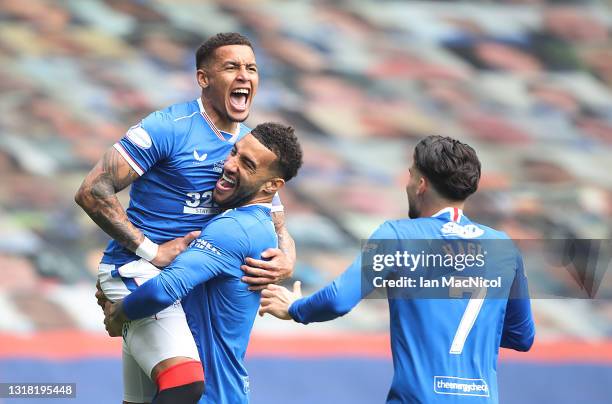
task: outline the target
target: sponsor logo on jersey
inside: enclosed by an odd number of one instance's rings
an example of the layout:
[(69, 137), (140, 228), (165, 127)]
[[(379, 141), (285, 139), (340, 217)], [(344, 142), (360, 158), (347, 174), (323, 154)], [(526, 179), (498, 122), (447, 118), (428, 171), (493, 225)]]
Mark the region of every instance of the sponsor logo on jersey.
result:
[(217, 255), (222, 255), (216, 247), (211, 243), (205, 240), (201, 239), (195, 239), (190, 246), (193, 248), (201, 249), (202, 250), (208, 250), (216, 254)]
[(489, 388), (486, 382), (482, 379), (476, 379), (462, 378), (451, 376), (434, 376), (434, 392), (438, 394), (470, 396), (490, 397)]
[(476, 238), (481, 236), (484, 234), (484, 230), (480, 228), (473, 224), (461, 225), (455, 222), (448, 222), (443, 225), (441, 231), (443, 234), (448, 235), (457, 236), (461, 238), (468, 239)]
[(128, 130), (126, 135), (127, 139), (131, 141), (135, 145), (143, 149), (149, 149), (152, 145), (152, 141), (150, 136), (146, 130), (139, 125), (137, 125), (132, 127)]
[(199, 162), (202, 162), (206, 160), (207, 156), (207, 154), (205, 153), (201, 155), (199, 154), (198, 153), (196, 149), (194, 149), (193, 154), (195, 160)]

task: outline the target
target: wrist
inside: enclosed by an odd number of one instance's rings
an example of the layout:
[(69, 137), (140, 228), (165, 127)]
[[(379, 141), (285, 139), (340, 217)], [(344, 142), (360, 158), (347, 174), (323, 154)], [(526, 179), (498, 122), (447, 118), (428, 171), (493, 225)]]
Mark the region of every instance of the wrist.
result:
[(145, 236), (143, 240), (138, 247), (135, 252), (136, 255), (148, 261), (154, 260), (158, 253), (159, 245), (153, 242)]

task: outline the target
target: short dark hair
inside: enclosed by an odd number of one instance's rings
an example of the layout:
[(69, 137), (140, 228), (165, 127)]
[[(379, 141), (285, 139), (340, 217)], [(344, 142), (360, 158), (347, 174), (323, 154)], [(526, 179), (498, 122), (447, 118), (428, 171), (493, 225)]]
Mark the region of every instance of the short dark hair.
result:
[(416, 167), (432, 184), (441, 195), (453, 201), (463, 201), (477, 190), (481, 172), (481, 165), (474, 149), (468, 145), (450, 137), (434, 136), (428, 136), (417, 144), (414, 150), (414, 163)]
[(248, 38), (239, 33), (233, 32), (227, 33), (219, 33), (209, 38), (197, 49), (195, 57), (196, 65), (196, 69), (198, 69), (209, 62), (213, 55), (215, 50), (220, 47), (232, 45), (243, 45), (248, 46), (253, 50), (253, 46)]
[(276, 123), (268, 122), (257, 125), (250, 133), (262, 144), (276, 155), (277, 159), (274, 164), (273, 169), (278, 172), (285, 181), (288, 181), (297, 175), (297, 173), (302, 164), (303, 153), (297, 137), (292, 127)]

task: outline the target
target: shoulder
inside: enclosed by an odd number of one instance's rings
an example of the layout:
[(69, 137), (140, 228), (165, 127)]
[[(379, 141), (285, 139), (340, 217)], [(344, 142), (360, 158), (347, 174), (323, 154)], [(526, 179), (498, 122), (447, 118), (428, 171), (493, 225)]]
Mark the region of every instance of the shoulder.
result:
[(251, 232), (258, 229), (267, 230), (270, 225), (273, 225), (270, 210), (256, 205), (248, 206), (231, 209), (216, 217), (215, 220), (223, 220), (227, 223), (232, 223), (236, 226), (239, 226), (244, 232)]
[(490, 227), (485, 225), (481, 223), (473, 222), (468, 223), (475, 226), (485, 231), (482, 238), (490, 239), (503, 240), (511, 240), (507, 233)]
[(192, 101), (174, 104), (158, 112), (163, 113), (169, 118), (176, 122), (195, 116), (200, 112), (197, 102), (192, 100)]
[(435, 222), (435, 220), (431, 218), (425, 218), (409, 219), (398, 219), (385, 221), (375, 232), (388, 237), (378, 237), (381, 238), (396, 238), (400, 239), (411, 238), (419, 238), (425, 230), (430, 228)]
[(194, 101), (185, 103), (175, 104), (161, 110), (155, 111), (142, 120), (140, 126), (148, 133), (153, 136), (160, 137), (158, 136), (170, 137), (183, 131), (181, 128), (186, 129), (190, 127), (190, 118), (195, 117), (198, 113), (197, 105)]

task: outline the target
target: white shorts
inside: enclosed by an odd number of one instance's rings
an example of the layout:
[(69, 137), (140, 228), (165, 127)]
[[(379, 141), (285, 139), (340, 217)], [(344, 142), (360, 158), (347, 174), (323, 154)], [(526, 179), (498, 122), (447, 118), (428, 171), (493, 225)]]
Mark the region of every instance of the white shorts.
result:
[[(151, 317), (127, 322), (123, 329), (123, 344), (122, 353), (123, 361), (124, 401), (139, 403), (150, 402), (155, 394), (157, 389), (150, 376), (154, 367), (163, 360), (175, 357), (186, 357), (200, 361), (199, 354), (180, 302), (176, 303)], [(130, 293), (121, 276), (133, 279), (136, 285), (140, 285), (158, 274), (160, 270), (144, 259), (126, 264), (115, 271), (115, 265), (100, 264), (98, 274), (101, 286), (105, 294), (110, 300), (115, 301), (122, 299)]]

